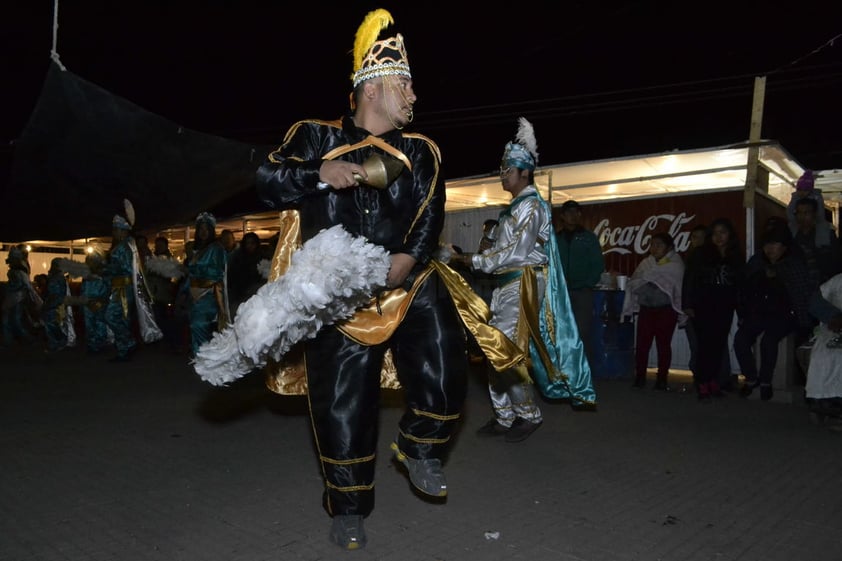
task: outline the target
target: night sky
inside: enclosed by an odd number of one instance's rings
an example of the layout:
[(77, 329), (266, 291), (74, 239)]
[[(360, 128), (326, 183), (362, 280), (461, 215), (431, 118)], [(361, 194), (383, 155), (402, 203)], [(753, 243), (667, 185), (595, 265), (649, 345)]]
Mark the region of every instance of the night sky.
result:
[[(381, 7), (391, 10), (396, 22), (386, 33), (404, 33), (419, 101), (412, 129), (431, 137), (442, 148), (444, 177), (450, 179), (488, 173), (497, 168), (504, 143), (514, 136), (518, 115), (534, 122), (542, 164), (555, 164), (729, 144), (748, 140), (754, 76), (767, 75), (763, 138), (777, 140), (805, 167), (817, 169), (840, 167), (842, 159), (842, 20), (827, 2), (772, 3), (768, 2), (691, 3), (641, 2), (513, 2), (504, 10), (491, 3), (427, 2), (347, 2), (336, 5), (320, 2), (90, 2), (65, 0), (59, 4), (58, 52), (64, 65), (79, 76), (188, 128), (251, 143), (279, 145), (288, 126), (301, 118), (338, 118), (346, 109), (350, 89), (351, 49), (356, 28), (370, 9)], [(35, 103), (50, 61), (53, 1), (5, 9), (2, 18), (3, 109), (2, 118), (3, 162), (7, 164), (13, 151), (9, 144), (20, 134)]]

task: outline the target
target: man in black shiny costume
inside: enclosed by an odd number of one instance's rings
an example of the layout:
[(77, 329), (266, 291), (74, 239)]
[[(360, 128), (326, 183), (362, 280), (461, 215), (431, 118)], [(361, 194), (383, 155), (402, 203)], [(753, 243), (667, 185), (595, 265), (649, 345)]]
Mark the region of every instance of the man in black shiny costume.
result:
[[(259, 197), (271, 208), (298, 211), (302, 242), (339, 223), (350, 233), (386, 248), (392, 256), (386, 291), (378, 295), (372, 314), (322, 329), (304, 345), (304, 361), (313, 429), (325, 480), (324, 507), (333, 518), (330, 539), (345, 549), (359, 549), (367, 543), (362, 521), (374, 508), (374, 479), (381, 369), (387, 349), (391, 351), (398, 380), (408, 401), (392, 446), (397, 460), (405, 466), (412, 484), (427, 496), (442, 497), (448, 492), (441, 464), (459, 420), (466, 392), (467, 372), (466, 336), (454, 305), (428, 262), (437, 246), (445, 215), (445, 185), (439, 173), (440, 157), (438, 147), (426, 137), (401, 130), (412, 121), (416, 97), (401, 34), (375, 42), (377, 34), (393, 20), (384, 9), (369, 13), (356, 35), (352, 113), (337, 121), (305, 120), (292, 125), (283, 143), (259, 169), (257, 179)], [(405, 167), (397, 178), (382, 190), (365, 184), (368, 174), (361, 164), (374, 153), (399, 159)], [(371, 316), (384, 317), (384, 337), (372, 337)], [(387, 312), (392, 302), (404, 302), (394, 317)], [(370, 36), (373, 43), (360, 45), (360, 37)]]

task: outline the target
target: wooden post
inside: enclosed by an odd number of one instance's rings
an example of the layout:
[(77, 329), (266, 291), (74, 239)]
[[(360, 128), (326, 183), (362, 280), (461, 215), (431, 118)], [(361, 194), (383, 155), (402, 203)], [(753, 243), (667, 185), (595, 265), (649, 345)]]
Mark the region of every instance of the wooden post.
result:
[(550, 170), (547, 175), (548, 175), (548, 185), (547, 202), (552, 210), (553, 189), (552, 174), (552, 170)]
[(766, 77), (755, 77), (754, 90), (751, 118), (749, 140), (749, 144), (743, 206), (746, 208), (754, 208), (755, 192), (757, 188), (759, 153), (759, 142), (761, 138), (762, 121), (765, 96), (765, 89)]

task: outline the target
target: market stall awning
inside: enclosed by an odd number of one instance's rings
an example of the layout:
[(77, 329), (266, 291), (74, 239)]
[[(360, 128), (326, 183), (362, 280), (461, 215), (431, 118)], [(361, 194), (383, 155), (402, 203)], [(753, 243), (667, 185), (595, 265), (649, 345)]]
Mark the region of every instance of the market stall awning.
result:
[[(581, 203), (664, 196), (670, 194), (741, 188), (745, 186), (749, 147), (747, 143), (708, 148), (545, 166), (536, 169), (536, 183), (553, 205), (559, 205), (568, 200), (574, 199)], [(499, 206), (508, 204), (510, 197), (501, 187), (499, 178), (495, 174), (447, 181), (448, 211), (466, 210), (486, 206)], [(768, 191), (770, 195), (786, 203), (794, 186), (804, 169), (781, 145), (774, 141), (762, 141), (760, 145), (759, 163), (768, 173)]]

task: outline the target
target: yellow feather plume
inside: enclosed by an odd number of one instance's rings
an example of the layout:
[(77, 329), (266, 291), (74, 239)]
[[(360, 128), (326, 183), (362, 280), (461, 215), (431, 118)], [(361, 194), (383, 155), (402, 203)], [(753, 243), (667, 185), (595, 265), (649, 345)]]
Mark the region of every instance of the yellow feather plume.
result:
[(394, 22), (393, 18), (387, 10), (383, 9), (377, 9), (368, 13), (356, 32), (353, 55), (354, 61), (354, 72), (358, 71), (362, 65), (363, 59), (368, 51), (377, 39), (380, 32)]

